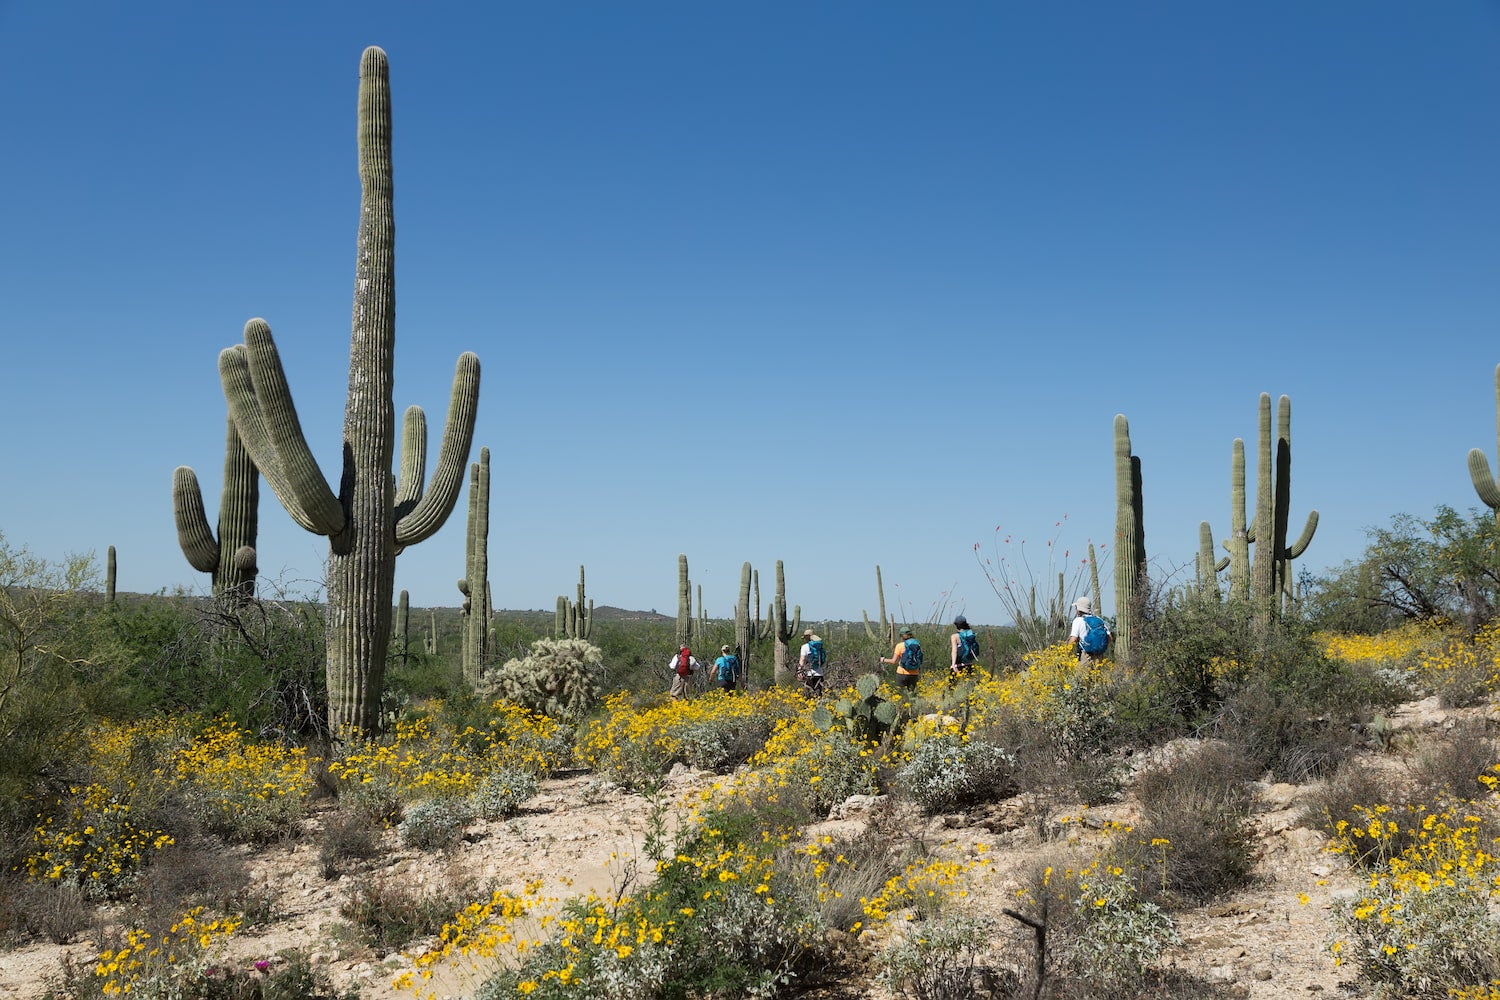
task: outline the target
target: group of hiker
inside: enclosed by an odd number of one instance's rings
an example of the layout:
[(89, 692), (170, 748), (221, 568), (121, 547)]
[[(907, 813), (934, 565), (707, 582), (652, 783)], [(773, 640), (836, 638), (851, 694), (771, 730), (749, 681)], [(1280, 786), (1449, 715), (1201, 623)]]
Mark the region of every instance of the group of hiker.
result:
[[(1113, 635), (1105, 621), (1092, 613), (1092, 602), (1087, 596), (1074, 602), (1074, 616), (1068, 641), (1083, 667), (1101, 659)], [(895, 667), (895, 685), (900, 688), (915, 688), (923, 670), (923, 650), (908, 625), (901, 629), (890, 657), (879, 658), (881, 665)], [(822, 693), (829, 654), (823, 640), (811, 629), (805, 629), (796, 667), (796, 677), (810, 696)], [(949, 677), (956, 677), (968, 672), (979, 660), (978, 636), (962, 614), (953, 620), (954, 632), (949, 636), (950, 654)], [(669, 661), (671, 681), (670, 696), (675, 699), (687, 699), (690, 679), (703, 667), (685, 644)], [(727, 693), (743, 686), (743, 665), (728, 645), (723, 645), (712, 666), (711, 683)]]

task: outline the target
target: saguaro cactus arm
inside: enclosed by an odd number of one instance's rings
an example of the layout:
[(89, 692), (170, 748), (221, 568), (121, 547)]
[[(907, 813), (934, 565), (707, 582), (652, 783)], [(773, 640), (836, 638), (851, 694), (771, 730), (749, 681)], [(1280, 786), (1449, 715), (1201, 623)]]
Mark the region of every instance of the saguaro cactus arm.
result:
[[(1468, 453), (1468, 466), (1475, 489), (1482, 502), (1496, 511), (1496, 517), (1500, 520), (1500, 485), (1491, 473), (1489, 464), (1482, 449), (1475, 448)], [(1494, 376), (1495, 386), (1497, 421), (1497, 441), (1500, 441), (1500, 365), (1497, 365)]]
[(398, 519), (408, 514), (422, 498), (425, 479), (427, 443), (427, 425), (424, 411), (418, 406), (412, 405), (406, 410), (403, 416), (400, 468), (395, 497), (395, 510)]
[[(415, 508), (396, 522), (396, 541), (401, 546), (415, 544), (433, 535), (451, 514), (462, 487), (476, 419), (480, 377), (479, 359), (472, 352), (465, 352), (458, 360), (437, 464), (425, 491)], [(415, 489), (422, 494), (420, 480)]]
[(180, 547), (191, 566), (199, 572), (212, 573), (217, 570), (219, 559), (219, 546), (208, 523), (200, 486), (193, 468), (179, 465), (173, 472), (173, 506)]

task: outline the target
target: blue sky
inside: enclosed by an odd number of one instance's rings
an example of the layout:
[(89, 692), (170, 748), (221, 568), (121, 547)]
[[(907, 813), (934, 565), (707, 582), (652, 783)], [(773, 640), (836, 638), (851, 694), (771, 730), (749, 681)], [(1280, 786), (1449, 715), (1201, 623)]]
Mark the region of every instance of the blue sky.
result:
[[(1322, 524), (1301, 565), (1316, 572), (1360, 554), (1367, 529), (1401, 513), (1476, 506), (1464, 455), (1479, 446), (1496, 462), (1494, 367), (1500, 360), (1500, 6), (1476, 3), (791, 3), (101, 3), (87, 6), (1, 0), (0, 321), (10, 432), (0, 437), (0, 531), (46, 557), (117, 546), (121, 590), (206, 589), (177, 546), (169, 496), (173, 467), (194, 466), (216, 517), (226, 414), (215, 359), (256, 315), (272, 324), (308, 439), (335, 478), (345, 388), (358, 196), (353, 123), (360, 51), (374, 43), (390, 54), (394, 112), (397, 255), (396, 410), (421, 404), (438, 434), (458, 353), (473, 349), (484, 364), (476, 442), (494, 453), (490, 566), (497, 607), (550, 609), (584, 565), (597, 603), (674, 611), (677, 553), (686, 553), (711, 614), (730, 614), (744, 560), (761, 569), (763, 598), (782, 558), (791, 599), (812, 619), (874, 613), (876, 563), (897, 617), (921, 620), (945, 602), (986, 623), (1005, 619), (972, 550), (1022, 538), (1044, 582), (1051, 536), (1071, 561), (1114, 534), (1112, 417), (1125, 413), (1143, 466), (1147, 552), (1158, 577), (1188, 578), (1201, 520), (1228, 534), (1231, 441), (1255, 442), (1258, 394), (1293, 400), (1293, 522), (1319, 509)], [(463, 499), (445, 529), (399, 557), (397, 582), (417, 605), (454, 605), (463, 564)], [(318, 579), (327, 543), (296, 528), (265, 490), (259, 544), (263, 575), (303, 588)]]

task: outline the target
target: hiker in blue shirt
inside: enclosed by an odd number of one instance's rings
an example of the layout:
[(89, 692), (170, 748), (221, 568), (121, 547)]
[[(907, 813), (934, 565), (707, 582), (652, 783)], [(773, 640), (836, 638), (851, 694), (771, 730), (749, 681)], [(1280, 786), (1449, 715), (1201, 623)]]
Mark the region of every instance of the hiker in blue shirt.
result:
[(1087, 597), (1081, 597), (1075, 603), (1075, 615), (1070, 632), (1069, 645), (1077, 650), (1080, 666), (1086, 666), (1102, 661), (1112, 635), (1103, 619), (1091, 614), (1091, 600)]
[(724, 692), (731, 692), (735, 690), (739, 668), (738, 658), (732, 652), (730, 646), (724, 644), (721, 648), (721, 654), (715, 661), (715, 678)]

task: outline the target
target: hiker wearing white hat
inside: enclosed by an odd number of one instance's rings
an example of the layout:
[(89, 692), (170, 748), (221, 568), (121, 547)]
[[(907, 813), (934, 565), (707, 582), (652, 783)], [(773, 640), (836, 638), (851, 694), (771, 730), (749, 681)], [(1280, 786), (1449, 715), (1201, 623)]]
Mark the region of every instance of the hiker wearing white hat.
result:
[(1103, 659), (1112, 635), (1105, 621), (1092, 613), (1091, 599), (1082, 596), (1074, 603), (1075, 613), (1068, 643), (1077, 650), (1080, 666), (1088, 666)]

